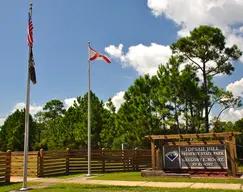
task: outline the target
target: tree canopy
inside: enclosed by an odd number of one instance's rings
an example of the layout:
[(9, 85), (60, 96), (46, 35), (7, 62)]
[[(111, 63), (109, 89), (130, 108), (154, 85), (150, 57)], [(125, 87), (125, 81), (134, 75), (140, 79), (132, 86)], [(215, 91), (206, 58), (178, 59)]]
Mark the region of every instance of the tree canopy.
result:
[[(232, 93), (218, 87), (213, 80), (214, 76), (220, 74), (224, 74), (228, 75), (232, 74), (234, 69), (233, 62), (239, 58), (242, 54), (236, 45), (229, 47), (225, 47), (225, 38), (220, 29), (208, 26), (200, 26), (192, 31), (188, 37), (181, 38), (176, 42), (171, 45), (173, 54), (166, 63), (161, 63), (158, 68), (157, 74), (152, 76), (148, 74), (138, 77), (134, 82), (127, 90), (124, 95), (124, 103), (117, 110), (111, 98), (105, 103), (101, 100), (91, 90), (91, 144), (93, 149), (98, 149), (102, 148), (111, 149), (120, 149), (123, 142), (125, 148), (144, 148), (149, 147), (149, 142), (143, 138), (146, 135), (188, 133), (199, 133), (212, 131), (216, 132), (229, 131), (242, 131), (243, 118), (236, 123), (220, 121), (221, 114), (231, 107), (236, 108), (241, 106), (241, 97), (234, 97)], [(48, 149), (87, 149), (87, 111), (88, 93), (77, 97), (77, 99), (70, 108), (65, 109), (63, 102), (59, 100), (52, 100), (47, 102), (44, 106), (42, 111), (30, 117), (30, 150), (37, 150), (41, 148)], [(8, 117), (1, 128), (0, 135), (0, 146), (3, 151), (10, 149), (16, 151), (23, 150), (24, 140), (24, 110), (17, 110)], [(215, 106), (219, 112), (210, 123), (209, 116)], [(243, 144), (243, 139), (239, 137), (238, 141)]]

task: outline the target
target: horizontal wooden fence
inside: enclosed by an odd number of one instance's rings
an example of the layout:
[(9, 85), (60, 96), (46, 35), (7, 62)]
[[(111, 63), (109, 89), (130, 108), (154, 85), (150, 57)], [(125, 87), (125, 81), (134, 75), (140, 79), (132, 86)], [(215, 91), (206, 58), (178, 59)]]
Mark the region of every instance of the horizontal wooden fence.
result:
[(10, 183), (10, 178), (11, 172), (10, 174), (11, 166), (11, 151), (7, 151), (9, 152), (0, 152), (0, 183)]
[[(87, 150), (65, 150), (45, 151), (41, 149), (40, 151), (28, 152), (28, 165), (27, 172), (28, 176), (35, 176), (42, 177), (58, 175), (66, 175), (76, 173), (87, 173), (88, 165), (88, 155)], [(91, 172), (94, 173), (118, 172), (133, 171), (139, 171), (151, 167), (151, 151), (143, 149), (138, 149), (136, 150), (92, 150), (91, 155)], [(7, 152), (0, 152), (0, 182), (10, 182), (10, 176), (23, 176), (24, 158), (24, 152), (13, 152), (9, 151)]]
[[(23, 175), (24, 159), (24, 153), (22, 152), (12, 152), (11, 155), (11, 176), (21, 176)], [(37, 172), (38, 156), (39, 152), (37, 151), (33, 151), (35, 152), (28, 152), (28, 165), (27, 172), (28, 176), (37, 176)]]
[[(150, 150), (92, 150), (91, 157), (91, 172), (101, 173), (110, 172), (138, 171), (142, 169), (149, 168), (151, 167), (151, 154)], [(38, 170), (38, 177), (68, 174), (79, 173), (86, 173), (88, 166), (88, 155), (86, 150), (70, 150), (68, 149), (64, 151), (46, 151), (40, 150)]]

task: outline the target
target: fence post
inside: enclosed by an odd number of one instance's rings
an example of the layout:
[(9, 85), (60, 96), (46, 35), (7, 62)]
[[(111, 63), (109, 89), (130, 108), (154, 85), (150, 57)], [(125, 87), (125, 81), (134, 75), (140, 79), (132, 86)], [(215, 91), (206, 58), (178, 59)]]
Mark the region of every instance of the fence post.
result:
[(10, 183), (11, 171), (11, 151), (9, 150), (7, 151), (6, 160), (6, 166), (5, 181), (6, 183)]
[(69, 168), (70, 170), (69, 166), (69, 162), (70, 156), (69, 158), (70, 154), (70, 150), (68, 147), (66, 150), (67, 154), (66, 152), (66, 173), (68, 176), (69, 172)]
[(102, 148), (102, 171), (104, 174), (105, 170), (105, 150), (106, 149)]
[(138, 158), (138, 154), (139, 150), (138, 152), (137, 148), (135, 148), (135, 162), (134, 167), (135, 165), (135, 170), (138, 171), (139, 169), (139, 163)]
[(39, 154), (39, 167), (38, 165), (39, 170), (38, 171), (39, 175), (37, 176), (42, 177), (43, 177), (44, 167), (43, 151), (43, 150), (44, 149), (40, 149)]
[(123, 171), (126, 171), (125, 156), (124, 153), (124, 149), (122, 149), (121, 153), (122, 157), (123, 167)]

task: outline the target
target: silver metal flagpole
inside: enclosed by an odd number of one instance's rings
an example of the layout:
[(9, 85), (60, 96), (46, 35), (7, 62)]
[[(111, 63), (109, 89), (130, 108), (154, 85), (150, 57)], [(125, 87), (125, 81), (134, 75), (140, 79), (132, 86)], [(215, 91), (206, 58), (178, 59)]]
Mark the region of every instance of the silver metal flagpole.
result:
[(90, 98), (90, 52), (89, 45), (90, 47), (90, 42), (88, 42), (88, 172), (87, 176), (91, 176), (91, 129), (90, 114), (91, 116), (90, 109), (90, 101), (91, 103)]
[[(30, 96), (30, 79), (29, 66), (30, 60), (29, 62), (31, 49), (29, 46), (29, 54), (27, 72), (27, 85), (26, 102), (25, 119), (25, 131), (24, 148), (24, 165), (23, 180), (23, 184), (21, 189), (19, 190), (24, 191), (28, 190), (27, 185), (27, 175), (28, 157), (28, 152), (29, 146), (28, 148), (29, 138), (29, 114)], [(30, 8), (29, 10), (30, 14), (31, 19), (32, 17), (32, 3), (30, 3)]]

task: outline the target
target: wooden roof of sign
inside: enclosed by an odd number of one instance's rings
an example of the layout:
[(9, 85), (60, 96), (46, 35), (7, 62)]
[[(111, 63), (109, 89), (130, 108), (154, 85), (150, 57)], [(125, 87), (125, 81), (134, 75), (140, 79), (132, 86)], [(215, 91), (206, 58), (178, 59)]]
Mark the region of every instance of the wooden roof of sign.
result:
[(184, 134), (168, 135), (149, 135), (144, 137), (147, 138), (151, 140), (160, 140), (177, 139), (191, 139), (196, 138), (194, 139), (205, 138), (218, 138), (223, 137), (236, 136), (241, 134), (241, 132), (224, 132), (220, 133), (206, 133), (190, 134)]

